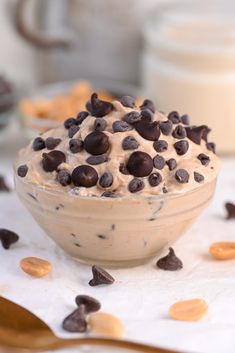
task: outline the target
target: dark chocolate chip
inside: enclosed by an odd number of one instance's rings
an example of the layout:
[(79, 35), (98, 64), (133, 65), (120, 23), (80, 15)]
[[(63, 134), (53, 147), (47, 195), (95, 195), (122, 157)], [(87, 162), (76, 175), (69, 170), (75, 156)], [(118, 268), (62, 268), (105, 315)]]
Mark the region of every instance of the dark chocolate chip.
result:
[(48, 137), (45, 141), (45, 146), (48, 150), (52, 150), (60, 144), (61, 140), (62, 139), (58, 138)]
[(99, 234), (96, 236), (100, 239), (104, 239), (103, 240), (108, 238), (104, 235), (100, 234)]
[(96, 299), (90, 296), (86, 295), (78, 295), (77, 297), (76, 295), (75, 301), (78, 307), (79, 307), (82, 305), (86, 306), (85, 307), (85, 311), (87, 315), (88, 314), (92, 312), (95, 312), (99, 311), (101, 307), (101, 303)]
[(124, 138), (122, 142), (122, 146), (123, 150), (133, 150), (138, 148), (139, 146), (139, 142), (132, 136), (128, 136)]
[(69, 138), (73, 138), (73, 137), (79, 130), (80, 129), (79, 126), (75, 125), (72, 125), (69, 129), (68, 134)]
[(124, 132), (132, 130), (132, 128), (126, 121), (120, 120), (116, 120), (118, 121), (114, 121), (112, 125), (112, 128), (114, 132)]
[(207, 126), (205, 124), (205, 128), (203, 132), (202, 139), (206, 142), (208, 142), (208, 135), (211, 131), (211, 129)]
[(194, 180), (199, 183), (203, 181), (204, 181), (204, 176), (201, 174), (197, 172), (194, 172)]
[(62, 163), (66, 161), (66, 157), (64, 153), (60, 151), (56, 150), (55, 150), (48, 153), (43, 153), (42, 158), (42, 165), (45, 172), (51, 172), (57, 170), (58, 166)]
[(157, 140), (159, 141), (155, 141), (153, 144), (154, 149), (158, 152), (163, 152), (167, 150), (168, 149), (168, 145), (167, 141), (163, 140)]
[(181, 260), (176, 256), (174, 251), (173, 248), (169, 248), (169, 254), (164, 257), (158, 260), (156, 264), (158, 268), (168, 271), (174, 271), (179, 270), (183, 268), (183, 264)]
[(60, 170), (57, 175), (57, 178), (59, 182), (62, 186), (66, 186), (71, 184), (71, 177), (70, 173), (65, 170)]
[(185, 114), (181, 116), (181, 122), (185, 125), (190, 125), (190, 119), (188, 115), (186, 114)]
[(235, 218), (235, 204), (228, 202), (225, 205), (225, 206), (227, 213), (227, 219), (230, 219)]
[(19, 236), (14, 232), (10, 230), (6, 229), (0, 229), (0, 240), (4, 249), (9, 249), (11, 245), (15, 243), (19, 240)]
[(127, 114), (126, 115), (124, 118), (124, 119), (128, 124), (132, 124), (136, 123), (136, 122), (141, 120), (141, 116), (139, 112), (133, 111)]
[(147, 109), (143, 109), (141, 112), (141, 115), (142, 119), (145, 119), (149, 121), (150, 123), (153, 119), (153, 112), (151, 110)]
[(76, 119), (72, 118), (68, 118), (68, 119), (64, 121), (64, 126), (67, 130), (68, 129), (72, 126), (75, 125), (77, 125), (77, 123)]
[(3, 176), (0, 175), (0, 193), (1, 191), (4, 192), (9, 192), (10, 190), (10, 189), (7, 185)]
[(75, 186), (78, 186), (91, 187), (96, 185), (98, 180), (98, 175), (96, 171), (93, 167), (86, 165), (82, 165), (77, 167), (73, 170), (71, 177), (72, 177), (72, 180)]
[(108, 114), (113, 110), (113, 106), (112, 103), (105, 101), (99, 99), (97, 93), (93, 93), (91, 96), (90, 102), (89, 100), (86, 105), (87, 110), (91, 113), (92, 116), (98, 117), (102, 117)]
[(202, 165), (206, 166), (210, 163), (210, 159), (209, 156), (208, 156), (203, 153), (199, 154), (197, 157), (200, 161)]
[(144, 152), (138, 151), (131, 153), (127, 165), (127, 169), (130, 173), (131, 174), (137, 177), (143, 177), (147, 176), (152, 172), (153, 166), (153, 161), (150, 155)]
[(76, 118), (76, 124), (79, 125), (87, 118), (88, 115), (89, 117), (89, 113), (86, 111), (83, 111), (79, 112)]
[(166, 163), (170, 171), (174, 170), (177, 166), (177, 163), (175, 159), (173, 158), (172, 158), (168, 160), (167, 159)]
[(166, 121), (160, 122), (160, 129), (162, 133), (163, 134), (167, 136), (168, 135), (171, 133), (173, 125), (172, 121), (168, 120)]
[(118, 195), (114, 192), (108, 191), (106, 191), (102, 193), (101, 197), (114, 198), (116, 198)]
[(128, 190), (132, 193), (135, 193), (140, 191), (144, 189), (145, 185), (143, 181), (142, 180), (138, 178), (135, 178), (131, 180), (128, 186)]
[(134, 126), (134, 127), (136, 130), (140, 135), (141, 136), (147, 140), (154, 141), (159, 139), (160, 133), (159, 123), (157, 121), (151, 122), (146, 119), (141, 119), (141, 120), (135, 123)]
[(165, 185), (162, 189), (163, 193), (168, 193), (168, 190), (166, 186)]
[(193, 127), (187, 127), (186, 129), (187, 137), (196, 144), (200, 145), (202, 139), (208, 128), (206, 125), (201, 125), (203, 126)]
[(108, 172), (104, 172), (106, 173), (103, 173), (99, 180), (99, 184), (102, 188), (106, 188), (110, 187), (113, 183), (113, 177), (112, 173)]
[(109, 140), (108, 136), (104, 133), (99, 131), (95, 131), (87, 135), (84, 141), (84, 147), (87, 152), (93, 155), (99, 155), (103, 154), (107, 152), (109, 148)]
[(155, 107), (154, 103), (150, 100), (149, 99), (145, 99), (140, 107), (141, 110), (145, 109), (149, 109), (150, 110), (154, 113), (155, 113)]
[(184, 169), (178, 169), (175, 174), (175, 176), (176, 180), (180, 183), (188, 183), (189, 179), (189, 173)]
[(17, 172), (18, 176), (23, 177), (25, 177), (27, 174), (28, 170), (28, 166), (25, 164), (20, 166), (19, 166), (17, 170)]
[(45, 141), (40, 137), (38, 137), (34, 139), (33, 144), (32, 146), (34, 151), (38, 151), (44, 149), (45, 147)]
[(186, 136), (186, 132), (185, 128), (181, 125), (179, 125), (173, 130), (172, 135), (173, 137), (177, 139), (184, 139)]
[(189, 145), (188, 141), (184, 140), (180, 141), (179, 141), (174, 144), (174, 148), (175, 148), (177, 154), (179, 155), (183, 155), (188, 151)]
[(86, 310), (85, 305), (80, 305), (77, 309), (64, 319), (63, 323), (62, 324), (63, 329), (69, 332), (80, 332), (78, 333), (86, 332), (87, 330), (87, 324), (85, 316), (86, 314)]
[(101, 118), (96, 118), (94, 122), (94, 130), (97, 131), (104, 131), (106, 129), (107, 125), (107, 121), (105, 119)]
[(92, 266), (92, 269), (93, 279), (89, 281), (89, 285), (91, 286), (95, 286), (103, 284), (111, 284), (114, 282), (114, 278), (106, 271), (102, 268), (97, 266)]
[(148, 179), (149, 183), (152, 187), (155, 187), (159, 185), (162, 181), (162, 177), (160, 173), (156, 172), (155, 172), (151, 174), (150, 175)]
[(206, 142), (206, 146), (208, 150), (214, 152), (212, 153), (216, 154), (216, 147), (215, 143), (211, 142), (207, 143)]
[(88, 164), (93, 165), (97, 165), (101, 164), (105, 162), (107, 162), (108, 158), (106, 155), (98, 155), (96, 156), (89, 156), (86, 161)]
[(178, 112), (177, 111), (173, 111), (169, 113), (168, 118), (171, 122), (172, 121), (173, 124), (177, 124), (181, 122), (180, 116)]
[(165, 160), (162, 156), (158, 155), (156, 155), (153, 159), (153, 164), (155, 168), (160, 170), (164, 168), (165, 164)]
[(126, 165), (123, 163), (121, 163), (119, 167), (119, 171), (123, 174), (125, 175), (129, 175), (130, 174), (128, 170), (127, 169)]
[(77, 153), (82, 151), (83, 149), (83, 141), (79, 139), (71, 139), (69, 142), (69, 147), (71, 152), (73, 153)]
[(121, 104), (126, 107), (133, 108), (135, 107), (135, 99), (133, 97), (126, 95), (127, 96), (122, 96), (120, 100)]

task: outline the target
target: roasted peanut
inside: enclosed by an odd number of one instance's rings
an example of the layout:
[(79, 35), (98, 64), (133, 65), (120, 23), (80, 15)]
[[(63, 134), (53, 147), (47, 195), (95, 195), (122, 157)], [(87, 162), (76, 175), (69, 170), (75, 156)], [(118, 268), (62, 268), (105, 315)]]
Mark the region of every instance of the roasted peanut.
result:
[(180, 301), (172, 305), (169, 310), (169, 315), (172, 319), (176, 320), (189, 321), (196, 321), (201, 319), (203, 315), (207, 312), (208, 308), (207, 304), (204, 300), (200, 299), (192, 299), (190, 300)]
[(108, 337), (119, 338), (123, 337), (124, 332), (124, 328), (123, 325), (120, 320), (116, 317), (110, 314), (102, 312), (96, 312), (98, 313), (91, 314), (88, 319), (88, 323), (92, 331), (98, 335)]
[(37, 277), (41, 277), (46, 275), (52, 271), (52, 267), (51, 263), (45, 260), (35, 257), (29, 257), (22, 259), (20, 262), (20, 267), (21, 267), (23, 271), (32, 276)]
[(235, 242), (218, 242), (212, 244), (209, 249), (210, 254), (215, 258), (219, 260), (222, 260), (235, 259)]

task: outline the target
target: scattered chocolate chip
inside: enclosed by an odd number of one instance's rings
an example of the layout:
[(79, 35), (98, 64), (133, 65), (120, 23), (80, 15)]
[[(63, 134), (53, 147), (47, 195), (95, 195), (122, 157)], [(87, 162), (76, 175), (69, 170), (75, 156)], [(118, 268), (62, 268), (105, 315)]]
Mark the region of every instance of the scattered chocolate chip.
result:
[(168, 149), (168, 145), (167, 141), (163, 140), (157, 140), (159, 141), (155, 141), (153, 144), (154, 149), (158, 152), (163, 152), (167, 150)]
[(79, 125), (87, 118), (88, 115), (89, 117), (89, 113), (86, 111), (83, 111), (79, 112), (76, 118), (76, 124)]
[(72, 118), (68, 118), (68, 119), (64, 121), (64, 126), (67, 130), (68, 129), (72, 126), (77, 124), (77, 123), (76, 119)]
[(85, 319), (86, 312), (85, 305), (80, 305), (77, 309), (64, 319), (63, 323), (62, 324), (63, 329), (69, 332), (80, 332), (78, 333), (86, 332), (87, 330), (87, 326), (86, 317)]
[(188, 115), (186, 114), (185, 114), (181, 116), (181, 122), (185, 125), (190, 125), (190, 119)]
[(176, 168), (177, 164), (176, 160), (173, 158), (172, 158), (168, 160), (167, 159), (166, 163), (170, 171), (174, 170)]
[(173, 111), (169, 113), (168, 118), (173, 124), (177, 124), (181, 122), (180, 116), (178, 112), (177, 111)]
[(60, 144), (61, 140), (62, 139), (58, 138), (48, 137), (45, 141), (45, 146), (48, 150), (52, 150)]
[(82, 165), (77, 167), (73, 170), (71, 177), (72, 177), (72, 180), (75, 186), (78, 186), (91, 187), (96, 185), (98, 180), (98, 175), (96, 171), (93, 167), (86, 165)]
[(118, 195), (114, 192), (108, 191), (106, 191), (102, 193), (101, 197), (114, 198), (116, 198)]
[(92, 312), (96, 312), (100, 310), (101, 306), (101, 303), (96, 299), (90, 296), (86, 295), (78, 295), (77, 297), (76, 295), (75, 301), (78, 307), (79, 307), (82, 305), (86, 306), (85, 307), (85, 313), (88, 314)]
[(107, 125), (107, 121), (105, 119), (101, 118), (96, 118), (94, 122), (94, 130), (97, 131), (104, 131), (106, 129)]
[(95, 286), (103, 284), (111, 284), (114, 282), (114, 278), (106, 271), (102, 268), (97, 266), (92, 266), (92, 269), (93, 279), (89, 281), (89, 285), (91, 286)]
[(141, 120), (141, 116), (139, 112), (133, 111), (131, 112), (125, 115), (127, 116), (124, 117), (124, 122), (125, 120), (128, 124), (132, 124), (136, 123), (136, 122)]
[(225, 206), (227, 213), (227, 219), (230, 219), (235, 218), (235, 204), (228, 202), (225, 205)]
[(84, 141), (84, 147), (87, 152), (93, 155), (99, 155), (103, 154), (107, 152), (109, 148), (109, 140), (108, 136), (104, 133), (99, 131), (95, 131), (87, 135)]
[(22, 178), (26, 176), (28, 171), (28, 167), (25, 163), (24, 165), (19, 166), (17, 170), (17, 172), (18, 176), (22, 177)]
[(103, 240), (108, 238), (104, 235), (100, 234), (99, 234), (96, 236), (100, 239), (104, 239)]
[(181, 260), (176, 256), (174, 251), (173, 248), (169, 248), (169, 254), (164, 257), (158, 260), (156, 264), (158, 268), (168, 271), (174, 271), (179, 270), (183, 268), (183, 264)]
[(96, 156), (89, 156), (86, 161), (88, 164), (93, 165), (97, 165), (101, 164), (105, 162), (107, 162), (108, 158), (106, 155), (98, 155)]
[(215, 143), (211, 142), (207, 143), (206, 144), (207, 149), (211, 151), (215, 154), (216, 154), (216, 147)]
[(69, 129), (68, 134), (69, 138), (73, 138), (73, 137), (79, 130), (80, 129), (79, 126), (75, 125), (72, 125)]
[(168, 120), (166, 121), (160, 122), (160, 129), (162, 133), (162, 134), (166, 135), (166, 136), (170, 134), (172, 129), (173, 125), (172, 121)]
[(135, 178), (131, 180), (128, 186), (128, 190), (132, 193), (135, 193), (140, 191), (144, 189), (145, 186), (143, 181), (142, 180), (138, 178)]
[(194, 180), (199, 183), (203, 181), (204, 181), (204, 176), (201, 174), (197, 172), (194, 172)]
[(77, 153), (82, 151), (83, 149), (83, 141), (79, 139), (71, 139), (69, 142), (69, 147), (71, 152), (73, 153)]
[(64, 153), (60, 151), (56, 150), (55, 150), (48, 153), (43, 153), (42, 158), (42, 165), (45, 172), (51, 172), (57, 170), (58, 166), (62, 163), (66, 161), (66, 157)]
[(152, 172), (153, 166), (153, 161), (150, 155), (144, 152), (138, 151), (131, 153), (127, 165), (127, 169), (130, 173), (131, 174), (137, 177), (143, 177), (147, 176)]
[(66, 186), (71, 184), (71, 177), (70, 173), (65, 170), (60, 170), (57, 175), (57, 178), (59, 182), (62, 186)]
[(112, 125), (112, 128), (114, 132), (124, 132), (132, 130), (132, 128), (126, 121), (120, 120), (116, 120), (118, 121), (114, 121)]
[(189, 173), (184, 169), (178, 169), (175, 174), (175, 176), (176, 180), (180, 183), (188, 183), (189, 179)]
[(162, 189), (163, 193), (168, 193), (168, 190), (165, 185)]
[(150, 110), (154, 113), (155, 113), (155, 107), (154, 103), (150, 100), (149, 99), (145, 99), (140, 107), (141, 110), (145, 109), (149, 109)]
[(113, 106), (112, 103), (105, 101), (99, 99), (97, 93), (93, 93), (91, 96), (90, 102), (89, 100), (86, 105), (87, 110), (91, 113), (92, 116), (98, 117), (102, 117), (108, 114), (113, 110)]
[(99, 185), (104, 188), (106, 188), (110, 187), (113, 183), (113, 177), (112, 173), (108, 172), (104, 172), (106, 173), (103, 173), (99, 180)]
[(123, 163), (121, 163), (119, 167), (119, 171), (123, 174), (125, 175), (129, 175), (130, 174), (128, 170), (127, 169), (126, 165)]
[(206, 125), (201, 125), (203, 126), (193, 127), (187, 127), (186, 129), (187, 137), (196, 144), (200, 145), (202, 139), (204, 135), (208, 128)]
[(154, 141), (159, 139), (160, 133), (159, 123), (157, 121), (151, 122), (146, 119), (141, 119), (141, 120), (136, 122), (134, 125), (134, 127), (136, 130), (140, 135), (141, 136), (147, 140)]
[(209, 156), (208, 156), (203, 153), (199, 154), (197, 157), (200, 161), (202, 165), (206, 166), (210, 163), (210, 159)]
[(162, 181), (162, 177), (160, 173), (156, 172), (155, 172), (151, 174), (150, 175), (148, 179), (149, 183), (152, 187), (155, 187), (159, 185)]
[(1, 191), (4, 192), (9, 192), (10, 190), (10, 189), (7, 185), (3, 176), (0, 175), (0, 193)]
[(80, 248), (82, 246), (80, 244), (76, 242), (77, 243), (74, 243), (75, 246)]
[(128, 136), (124, 138), (122, 142), (122, 146), (123, 150), (133, 150), (138, 148), (139, 146), (139, 142), (132, 136)]
[(188, 151), (189, 145), (188, 141), (184, 140), (180, 141), (179, 141), (174, 144), (174, 148), (175, 148), (177, 154), (179, 155), (183, 155)]
[(164, 168), (165, 164), (165, 160), (162, 156), (158, 155), (156, 155), (153, 159), (153, 164), (155, 168), (160, 170)]
[(10, 230), (6, 229), (0, 229), (0, 240), (4, 249), (9, 249), (11, 245), (15, 243), (19, 240), (19, 236), (14, 232)]
[(38, 137), (34, 139), (33, 144), (32, 146), (34, 151), (38, 151), (44, 149), (45, 147), (45, 141), (40, 137)]
[(135, 107), (135, 99), (133, 97), (126, 95), (127, 96), (122, 96), (120, 100), (121, 104), (126, 107), (133, 108)]
[(153, 112), (151, 110), (147, 109), (143, 109), (141, 112), (141, 115), (142, 119), (145, 119), (149, 121), (150, 123), (153, 119)]
[(173, 137), (177, 139), (184, 139), (186, 136), (186, 132), (185, 128), (181, 125), (179, 125), (173, 130), (172, 135)]

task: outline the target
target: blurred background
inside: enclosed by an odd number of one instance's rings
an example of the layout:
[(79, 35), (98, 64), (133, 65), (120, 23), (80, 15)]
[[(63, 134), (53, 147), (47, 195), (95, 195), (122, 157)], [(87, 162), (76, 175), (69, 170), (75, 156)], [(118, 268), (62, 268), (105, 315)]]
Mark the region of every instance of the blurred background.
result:
[(83, 108), (91, 92), (95, 90), (104, 98), (118, 97), (124, 94), (153, 99), (158, 109), (167, 113), (176, 109), (182, 114), (189, 114), (194, 124), (208, 124), (212, 129), (211, 139), (216, 142), (218, 152), (222, 155), (235, 155), (235, 0), (182, 1), (178, 0), (127, 0), (123, 1), (115, 0), (0, 0), (0, 37), (1, 41), (0, 76), (0, 155), (4, 156), (7, 148), (15, 150), (28, 139), (49, 128), (56, 126), (68, 117), (76, 115)]

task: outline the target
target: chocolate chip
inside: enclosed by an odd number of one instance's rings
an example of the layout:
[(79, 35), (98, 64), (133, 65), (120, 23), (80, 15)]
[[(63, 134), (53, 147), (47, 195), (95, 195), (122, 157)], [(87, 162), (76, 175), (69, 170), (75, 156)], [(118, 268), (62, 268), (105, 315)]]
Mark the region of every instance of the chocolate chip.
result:
[(180, 183), (188, 183), (189, 179), (189, 173), (184, 169), (178, 169), (175, 174), (175, 176), (176, 180)]
[(120, 120), (116, 120), (118, 121), (114, 121), (112, 125), (112, 128), (114, 132), (124, 132), (132, 130), (132, 128), (126, 121)]
[(196, 144), (200, 145), (202, 139), (205, 133), (206, 132), (208, 127), (205, 125), (201, 125), (203, 126), (193, 127), (187, 127), (186, 129), (187, 137)]
[(86, 105), (87, 110), (91, 113), (92, 116), (98, 117), (102, 117), (108, 114), (113, 110), (113, 106), (112, 103), (105, 101), (99, 99), (97, 93), (93, 93), (91, 96), (90, 102), (89, 100)]
[(162, 182), (162, 177), (160, 173), (156, 172), (151, 174), (150, 175), (148, 179), (149, 183), (152, 187), (156, 187), (157, 186)]
[(199, 183), (203, 181), (204, 181), (204, 176), (201, 174), (197, 172), (194, 172), (194, 180)]
[(181, 125), (179, 125), (173, 130), (172, 135), (173, 137), (177, 139), (184, 139), (186, 136), (186, 132), (185, 128)]
[(70, 173), (65, 170), (60, 170), (57, 175), (57, 178), (59, 182), (62, 186), (66, 186), (71, 184), (71, 177)]
[(38, 137), (34, 139), (33, 144), (32, 146), (34, 151), (38, 151), (44, 149), (45, 147), (45, 141), (40, 137)]
[(124, 118), (124, 119), (128, 124), (132, 124), (136, 123), (136, 122), (141, 120), (141, 116), (139, 112), (133, 111), (127, 114), (126, 115)]
[(126, 95), (127, 96), (122, 96), (120, 100), (121, 104), (126, 107), (133, 108), (135, 107), (135, 99), (133, 97)]
[(72, 118), (68, 118), (68, 119), (64, 121), (64, 126), (67, 130), (68, 129), (72, 126), (77, 124), (77, 123), (76, 119)]
[(154, 103), (150, 100), (149, 99), (145, 99), (140, 107), (141, 110), (145, 109), (149, 109), (150, 110), (154, 113), (155, 113), (155, 107)]
[(179, 270), (183, 268), (183, 264), (181, 260), (176, 256), (174, 251), (173, 248), (169, 248), (169, 252), (168, 255), (158, 260), (156, 264), (158, 268), (168, 271), (174, 271)]
[(86, 295), (78, 295), (77, 297), (76, 295), (75, 301), (78, 307), (79, 307), (82, 305), (86, 306), (85, 307), (85, 311), (87, 315), (88, 314), (92, 312), (95, 312), (99, 311), (101, 307), (101, 303), (96, 299), (90, 296)]
[(166, 186), (165, 185), (162, 189), (163, 194), (164, 193), (168, 193), (168, 190)]
[(113, 183), (113, 177), (112, 173), (108, 172), (104, 172), (106, 173), (103, 173), (99, 180), (99, 185), (104, 188), (106, 188), (110, 187)]
[(167, 159), (166, 163), (169, 168), (170, 171), (174, 170), (176, 168), (177, 164), (176, 160), (173, 158), (172, 158), (168, 160)]
[(123, 174), (125, 175), (129, 175), (130, 174), (128, 170), (127, 169), (127, 168), (124, 163), (121, 163), (119, 167), (119, 171)]
[(97, 165), (101, 164), (105, 162), (107, 162), (108, 158), (106, 155), (98, 155), (96, 156), (91, 156), (87, 158), (86, 162), (91, 165)]
[(164, 168), (165, 164), (165, 160), (162, 156), (158, 155), (156, 155), (153, 159), (153, 164), (155, 168), (160, 170)]
[(114, 282), (114, 278), (106, 271), (102, 268), (97, 266), (92, 266), (92, 269), (93, 279), (89, 281), (89, 285), (91, 286), (95, 286), (103, 284), (111, 284)]
[(207, 143), (206, 144), (207, 149), (211, 151), (215, 154), (216, 154), (216, 147), (215, 143), (211, 142)]
[(107, 121), (105, 119), (101, 118), (96, 118), (94, 124), (94, 130), (97, 131), (104, 131), (106, 129), (107, 125)]
[(166, 121), (160, 122), (160, 129), (162, 133), (162, 134), (166, 135), (166, 136), (170, 134), (172, 129), (173, 125), (172, 121), (168, 120)]
[(71, 177), (72, 177), (72, 180), (75, 186), (78, 186), (91, 187), (96, 185), (98, 180), (98, 175), (96, 171), (93, 167), (86, 165), (82, 165), (77, 167), (73, 170)]
[(86, 313), (85, 305), (80, 305), (77, 309), (64, 319), (63, 323), (62, 324), (63, 329), (69, 332), (80, 332), (80, 333), (88, 331), (87, 330), (87, 325), (85, 317)]
[(141, 116), (142, 118), (147, 120), (151, 122), (153, 119), (153, 112), (151, 110), (147, 109), (143, 109), (141, 112)]
[(60, 151), (56, 150), (55, 150), (48, 153), (43, 153), (42, 158), (42, 165), (45, 172), (51, 172), (57, 170), (58, 166), (62, 163), (66, 161), (66, 157), (64, 153)]
[(188, 115), (186, 114), (185, 114), (181, 116), (181, 122), (185, 125), (190, 125), (190, 119)]
[(132, 193), (135, 193), (140, 191), (144, 189), (145, 186), (143, 181), (142, 180), (138, 178), (135, 178), (131, 180), (128, 186), (128, 190)]
[(82, 151), (83, 149), (83, 141), (79, 139), (71, 139), (69, 142), (69, 147), (72, 153), (77, 153)]
[(18, 176), (22, 177), (22, 178), (26, 176), (28, 171), (28, 167), (25, 163), (24, 165), (19, 166), (17, 170), (17, 172)]
[(128, 136), (124, 138), (122, 142), (122, 146), (123, 150), (133, 150), (138, 148), (139, 146), (139, 142), (132, 136)]
[(94, 155), (99, 155), (103, 154), (107, 152), (109, 148), (109, 139), (107, 135), (102, 132), (98, 131), (95, 131), (87, 135), (84, 141), (84, 147), (87, 152)]
[(118, 195), (114, 192), (108, 191), (106, 191), (102, 193), (101, 197), (114, 198), (116, 198)]
[(168, 145), (167, 141), (163, 140), (157, 140), (159, 141), (155, 141), (153, 144), (154, 149), (158, 152), (163, 152), (167, 150), (168, 149)]
[(1, 191), (4, 192), (9, 192), (10, 190), (5, 181), (4, 177), (0, 175), (0, 193)]
[(180, 116), (178, 112), (177, 111), (173, 111), (169, 113), (168, 118), (171, 122), (172, 121), (173, 124), (177, 124), (181, 122)]
[(183, 155), (188, 151), (189, 145), (188, 141), (184, 140), (180, 141), (179, 141), (174, 144), (174, 148), (175, 148), (177, 154), (179, 155)]
[(45, 146), (48, 150), (52, 150), (60, 144), (61, 140), (62, 139), (58, 138), (48, 137), (45, 141)]
[(88, 115), (89, 117), (89, 113), (86, 111), (83, 111), (79, 112), (76, 118), (76, 124), (79, 125), (87, 118)]
[(206, 166), (210, 163), (210, 159), (209, 156), (208, 156), (203, 153), (199, 154), (197, 157), (200, 161), (202, 165)]
[(131, 174), (137, 177), (143, 177), (147, 176), (152, 172), (153, 166), (153, 161), (151, 157), (151, 156), (144, 152), (138, 151), (137, 152), (133, 152), (130, 156), (127, 165), (127, 169), (130, 173)]
[(11, 245), (15, 243), (19, 240), (19, 236), (14, 232), (10, 230), (6, 229), (0, 229), (0, 240), (4, 249), (9, 249)]
[(80, 129), (79, 126), (76, 125), (72, 125), (69, 129), (68, 134), (69, 138), (72, 138), (79, 130)]
[(136, 130), (140, 135), (141, 136), (147, 140), (154, 141), (159, 139), (160, 133), (159, 123), (157, 121), (151, 122), (146, 119), (141, 119), (141, 120), (136, 122), (134, 125), (134, 127)]
[(225, 205), (225, 207), (227, 211), (227, 219), (230, 219), (235, 218), (235, 204), (228, 202)]
[(203, 126), (205, 127), (203, 132), (202, 139), (206, 142), (208, 142), (208, 135), (211, 131), (211, 129), (206, 125)]

